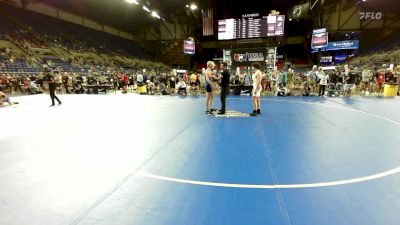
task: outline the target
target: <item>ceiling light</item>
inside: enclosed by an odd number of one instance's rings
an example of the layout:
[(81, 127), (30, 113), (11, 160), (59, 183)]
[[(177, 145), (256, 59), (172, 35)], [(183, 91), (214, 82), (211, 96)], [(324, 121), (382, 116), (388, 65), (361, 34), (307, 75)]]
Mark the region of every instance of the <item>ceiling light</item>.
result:
[(126, 0), (127, 3), (133, 4), (133, 3), (137, 5), (140, 3), (136, 0)]
[(143, 6), (143, 10), (148, 11), (146, 12), (151, 12), (150, 9), (145, 6)]
[(160, 19), (160, 16), (156, 13), (158, 12), (152, 11), (151, 14), (152, 16), (157, 18)]
[(192, 3), (190, 6), (191, 11), (192, 10), (196, 10), (198, 8), (196, 4)]

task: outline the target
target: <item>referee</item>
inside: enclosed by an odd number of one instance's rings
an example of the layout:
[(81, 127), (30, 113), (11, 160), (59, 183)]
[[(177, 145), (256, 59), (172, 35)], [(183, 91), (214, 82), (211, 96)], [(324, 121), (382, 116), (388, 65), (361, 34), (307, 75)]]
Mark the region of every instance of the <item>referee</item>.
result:
[(61, 105), (62, 103), (55, 94), (55, 92), (57, 88), (58, 84), (56, 83), (55, 76), (58, 75), (58, 71), (55, 71), (53, 76), (50, 74), (48, 69), (45, 69), (45, 72), (44, 81), (48, 83), (49, 90), (52, 103), (52, 105), (50, 105), (50, 107), (55, 106), (55, 101), (53, 100), (57, 100), (58, 104)]
[(226, 98), (229, 93), (230, 88), (229, 90), (230, 75), (229, 71), (227, 69), (227, 62), (222, 62), (221, 64), (221, 68), (219, 69), (223, 70), (222, 74), (220, 75), (222, 76), (220, 86), (221, 84), (221, 109), (218, 113), (218, 115), (224, 115), (226, 112)]

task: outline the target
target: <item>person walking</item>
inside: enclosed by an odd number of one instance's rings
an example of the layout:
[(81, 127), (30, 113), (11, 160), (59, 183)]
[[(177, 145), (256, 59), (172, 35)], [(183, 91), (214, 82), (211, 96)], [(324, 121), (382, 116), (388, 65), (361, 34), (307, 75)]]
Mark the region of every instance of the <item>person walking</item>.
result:
[(44, 81), (48, 84), (49, 90), (50, 95), (52, 104), (49, 106), (51, 107), (55, 106), (55, 101), (53, 100), (57, 100), (58, 104), (61, 105), (62, 103), (56, 95), (55, 92), (57, 88), (58, 84), (55, 78), (57, 77), (59, 73), (58, 71), (54, 71), (54, 75), (50, 74), (48, 69), (46, 69), (45, 72)]

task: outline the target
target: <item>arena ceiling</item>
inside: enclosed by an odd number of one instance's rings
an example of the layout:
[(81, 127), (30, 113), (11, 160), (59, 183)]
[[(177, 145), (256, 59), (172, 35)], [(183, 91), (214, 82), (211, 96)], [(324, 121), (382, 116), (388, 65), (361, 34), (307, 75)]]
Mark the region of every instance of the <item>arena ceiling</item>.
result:
[[(217, 7), (216, 18), (240, 17), (242, 14), (251, 13), (258, 13), (266, 15), (273, 9), (280, 11), (282, 13), (286, 13), (289, 8), (300, 3), (305, 2), (305, 0), (248, 0), (244, 1), (236, 0), (136, 0), (143, 4), (147, 5), (151, 9), (157, 11), (161, 17), (168, 21), (172, 21), (174, 18), (178, 18), (180, 23), (192, 24), (194, 19), (200, 22), (201, 13), (197, 12), (196, 16), (185, 7), (185, 5), (195, 1), (201, 8), (207, 8), (213, 5)], [(90, 18), (132, 33), (141, 29), (157, 24), (159, 21), (151, 16), (142, 9), (142, 5), (129, 4), (124, 0), (31, 0), (22, 0), (28, 2), (42, 2), (73, 13)], [(373, 8), (388, 9), (398, 8), (400, 4), (399, 0), (368, 0), (365, 2)], [(318, 0), (327, 4), (337, 4), (338, 0)], [(362, 0), (346, 0), (349, 5), (359, 4)], [(316, 0), (311, 0), (312, 4)]]
[(248, 0), (244, 1), (240, 0), (215, 0), (218, 7), (226, 9), (224, 11), (231, 11), (227, 13), (232, 17), (239, 17), (244, 14), (251, 13), (259, 13), (262, 15), (267, 15), (272, 10), (276, 10), (282, 13), (286, 13), (288, 9), (299, 3), (304, 2), (300, 0)]
[[(27, 2), (42, 2), (73, 13), (93, 19), (129, 32), (134, 32), (142, 28), (150, 26), (157, 23), (157, 20), (153, 18), (146, 12), (142, 9), (142, 5), (129, 4), (124, 0), (35, 0), (23, 0)], [(170, 21), (176, 16), (181, 22), (185, 23), (185, 20), (190, 20), (197, 19), (200, 21), (201, 14), (198, 10), (195, 17), (184, 5), (194, 2), (198, 4), (200, 8), (207, 8), (213, 5), (220, 9), (224, 9), (226, 15), (227, 10), (233, 16), (240, 15), (246, 13), (252, 13), (257, 12), (263, 14), (267, 14), (272, 9), (281, 10), (285, 12), (288, 7), (301, 2), (301, 0), (249, 0), (245, 1), (231, 0), (137, 0), (142, 4), (146, 4), (148, 8), (156, 10), (160, 16)]]
[[(131, 4), (128, 3), (124, 0), (47, 0), (25, 0), (25, 1), (45, 3), (70, 12), (99, 21), (104, 23), (129, 32), (134, 32), (141, 28), (150, 26), (160, 21), (150, 16), (150, 14), (142, 9), (142, 5), (145, 4), (149, 9), (157, 11), (160, 16), (166, 20), (172, 20), (176, 15), (182, 19), (187, 14), (185, 5), (192, 1), (178, 0), (138, 0), (141, 4), (141, 5)], [(209, 2), (209, 0), (200, 0), (203, 2)]]

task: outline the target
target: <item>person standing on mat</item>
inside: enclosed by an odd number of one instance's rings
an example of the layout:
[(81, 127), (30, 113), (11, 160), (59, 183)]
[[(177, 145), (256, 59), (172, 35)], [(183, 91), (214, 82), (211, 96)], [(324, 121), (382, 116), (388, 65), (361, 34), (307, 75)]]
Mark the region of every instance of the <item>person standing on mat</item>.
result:
[(54, 75), (51, 75), (47, 69), (45, 71), (44, 81), (47, 83), (48, 83), (49, 91), (52, 103), (50, 106), (51, 107), (55, 106), (55, 101), (53, 100), (57, 100), (58, 104), (61, 105), (62, 103), (58, 98), (55, 93), (56, 90), (58, 85), (55, 78), (58, 74), (58, 71), (56, 71), (55, 70)]
[(224, 115), (226, 112), (226, 98), (229, 93), (229, 90), (230, 74), (227, 68), (227, 64), (226, 62), (222, 62), (221, 67), (220, 69), (223, 70), (223, 71), (221, 75), (222, 76), (221, 81), (221, 95), (220, 93), (221, 101), (221, 110), (217, 113), (220, 115)]
[(253, 88), (252, 87), (253, 106), (253, 113), (249, 114), (252, 116), (257, 116), (257, 114), (261, 114), (260, 107), (260, 99), (262, 86), (261, 85), (262, 72), (260, 70), (261, 66), (260, 63), (256, 62), (255, 62), (251, 65), (254, 72), (252, 76)]
[(325, 73), (322, 69), (322, 67), (319, 67), (317, 73), (317, 75), (319, 79), (319, 85), (320, 87), (319, 92), (319, 96), (324, 96), (325, 94), (326, 87), (328, 83), (329, 77), (329, 75), (325, 74)]
[(351, 93), (352, 91), (355, 87), (355, 83), (357, 75), (357, 73), (353, 71), (353, 67), (351, 65), (348, 69), (348, 74), (346, 75), (344, 88), (344, 92), (343, 96), (345, 97), (347, 96), (351, 96)]
[(213, 95), (214, 87), (213, 82), (215, 78), (215, 77), (213, 74), (213, 69), (215, 68), (215, 64), (213, 61), (209, 61), (207, 62), (206, 79), (206, 93), (207, 91), (206, 98), (206, 114), (210, 115), (214, 111), (216, 111), (216, 109), (213, 109), (213, 103), (214, 93)]

